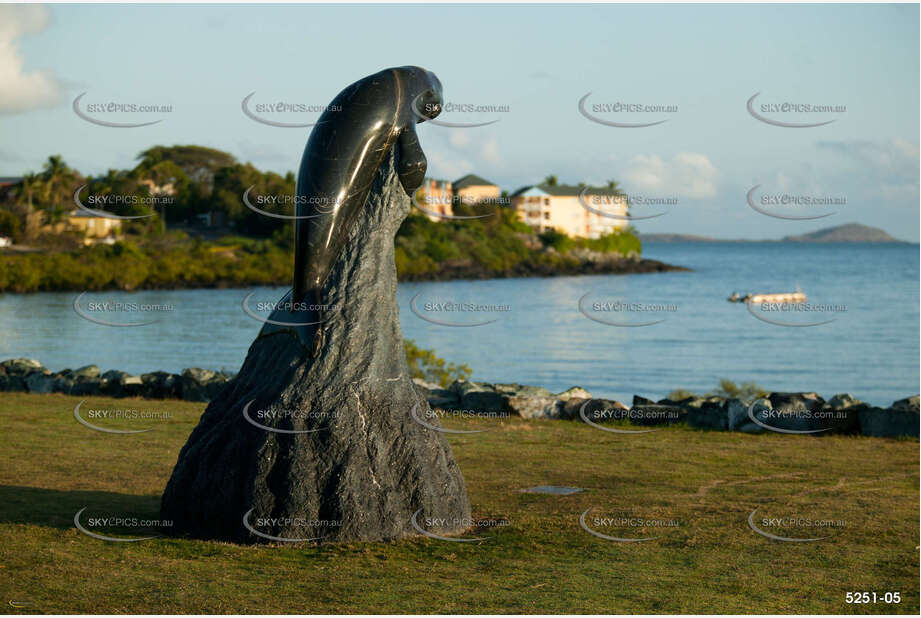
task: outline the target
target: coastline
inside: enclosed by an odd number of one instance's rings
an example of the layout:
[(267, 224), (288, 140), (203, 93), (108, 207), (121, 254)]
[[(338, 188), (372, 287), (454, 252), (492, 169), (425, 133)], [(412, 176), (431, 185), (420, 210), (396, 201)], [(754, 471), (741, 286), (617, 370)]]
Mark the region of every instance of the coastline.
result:
[[(123, 270), (117, 258), (113, 258), (109, 270), (114, 274), (104, 282), (92, 276), (79, 280), (70, 280), (55, 276), (41, 281), (13, 282), (5, 285), (0, 280), (0, 294), (27, 294), (45, 292), (75, 292), (210, 289), (242, 289), (259, 286), (290, 286), (291, 276), (287, 265), (267, 264), (265, 268), (256, 268), (256, 264), (227, 263), (210, 272), (233, 273), (234, 277), (220, 276), (206, 280), (182, 269), (174, 270), (166, 279), (152, 267), (151, 274), (139, 282), (124, 280), (119, 275)], [(567, 253), (552, 261), (522, 261), (506, 269), (492, 269), (472, 260), (446, 260), (438, 270), (418, 273), (408, 272), (398, 273), (398, 282), (409, 282), (553, 277), (598, 274), (628, 275), (667, 272), (689, 272), (693, 269), (653, 259), (609, 253), (585, 252), (577, 256)], [(0, 254), (0, 265), (9, 254)]]
[(521, 263), (504, 271), (489, 270), (476, 263), (445, 264), (441, 270), (432, 273), (410, 274), (398, 277), (399, 282), (408, 282), (497, 279), (568, 276), (598, 274), (614, 274), (618, 275), (645, 274), (664, 272), (692, 272), (690, 268), (666, 263), (655, 259), (643, 258), (618, 257), (601, 260), (578, 260), (569, 265), (550, 265), (539, 263)]

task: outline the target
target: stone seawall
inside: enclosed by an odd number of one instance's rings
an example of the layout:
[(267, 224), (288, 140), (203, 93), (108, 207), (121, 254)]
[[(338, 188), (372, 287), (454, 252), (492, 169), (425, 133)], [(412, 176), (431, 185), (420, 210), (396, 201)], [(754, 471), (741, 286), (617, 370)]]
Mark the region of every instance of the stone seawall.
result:
[[(768, 397), (752, 401), (714, 397), (690, 397), (677, 401), (665, 399), (654, 401), (635, 395), (631, 407), (615, 400), (595, 398), (585, 389), (574, 387), (560, 393), (553, 393), (545, 388), (518, 384), (494, 384), (458, 381), (446, 388), (415, 379), (416, 388), (435, 410), (447, 417), (495, 417), (517, 416), (528, 419), (558, 419), (585, 422), (600, 430), (618, 432), (650, 431), (664, 425), (680, 423), (700, 429), (749, 433), (777, 433), (815, 435), (842, 433), (881, 437), (919, 437), (919, 395), (893, 402), (889, 408), (878, 408), (857, 400), (849, 394), (838, 394), (827, 400), (816, 393), (771, 393)], [(185, 369), (179, 374), (157, 371), (136, 376), (114, 370), (103, 372), (95, 365), (52, 372), (35, 360), (21, 358), (0, 362), (0, 392), (58, 393), (82, 396), (134, 397), (209, 402), (234, 378), (231, 374), (196, 368)]]

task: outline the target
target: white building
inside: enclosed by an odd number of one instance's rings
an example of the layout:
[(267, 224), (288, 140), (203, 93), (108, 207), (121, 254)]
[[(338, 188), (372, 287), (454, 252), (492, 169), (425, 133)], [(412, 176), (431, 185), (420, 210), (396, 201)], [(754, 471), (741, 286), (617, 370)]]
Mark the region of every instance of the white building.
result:
[(628, 211), (626, 196), (607, 188), (558, 185), (549, 185), (545, 183), (521, 188), (511, 196), (511, 204), (520, 220), (530, 226), (538, 233), (555, 229), (571, 237), (596, 238), (626, 228), (630, 222), (626, 218)]

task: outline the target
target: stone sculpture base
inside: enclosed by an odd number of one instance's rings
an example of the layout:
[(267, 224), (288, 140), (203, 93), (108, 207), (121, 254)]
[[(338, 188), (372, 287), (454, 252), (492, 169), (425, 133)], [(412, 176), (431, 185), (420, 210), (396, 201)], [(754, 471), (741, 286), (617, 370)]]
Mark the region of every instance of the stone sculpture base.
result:
[[(327, 282), (324, 302), (332, 306), (324, 315), (325, 340), (315, 357), (313, 353), (314, 326), (289, 327), (267, 324), (252, 345), (238, 375), (208, 407), (181, 452), (161, 501), (161, 518), (173, 521), (174, 533), (239, 542), (282, 541), (309, 539), (321, 542), (389, 540), (417, 534), (413, 518), (427, 530), (440, 534), (460, 533), (467, 527), (471, 513), (463, 478), (443, 434), (414, 421), (413, 415), (434, 426), (426, 399), (416, 392), (406, 360), (395, 295), (394, 236), (411, 206), (394, 170), (396, 154), (391, 153), (378, 173), (367, 205)], [(276, 311), (269, 319), (284, 322), (305, 321), (308, 314)], [(441, 522), (440, 527), (423, 525), (433, 518)]]

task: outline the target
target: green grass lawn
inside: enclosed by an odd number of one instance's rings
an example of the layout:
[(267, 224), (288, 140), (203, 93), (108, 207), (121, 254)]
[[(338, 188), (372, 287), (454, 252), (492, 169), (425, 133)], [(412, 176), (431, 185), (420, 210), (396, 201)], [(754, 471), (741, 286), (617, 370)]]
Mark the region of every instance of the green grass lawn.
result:
[[(96, 423), (119, 428), (153, 428), (147, 433), (120, 435), (93, 431), (74, 420), (75, 396), (2, 393), (0, 399), (5, 439), (0, 460), (0, 593), (7, 613), (708, 613), (917, 613), (919, 609), (919, 446), (917, 441), (833, 436), (748, 435), (673, 427), (652, 433), (631, 435), (603, 432), (579, 422), (508, 419), (447, 420), (449, 427), (491, 429), (485, 433), (448, 436), (464, 475), (475, 517), (509, 520), (507, 526), (474, 532), (488, 540), (466, 543), (419, 538), (397, 542), (318, 546), (295, 544), (248, 546), (172, 538), (126, 543), (97, 541), (74, 528), (74, 513), (87, 506), (87, 513), (158, 517), (159, 498), (180, 450), (206, 405), (188, 402), (94, 399), (84, 405), (166, 411), (172, 418)], [(845, 604), (845, 592), (900, 592), (900, 604)], [(519, 488), (549, 484), (582, 487), (588, 491), (566, 496), (520, 493)], [(758, 527), (783, 537), (830, 537), (816, 542), (783, 542), (767, 538), (750, 529), (747, 518), (756, 507)], [(623, 518), (678, 522), (670, 527), (607, 525), (606, 519)], [(645, 542), (614, 542), (587, 533), (578, 519), (590, 507), (585, 523), (600, 533), (623, 538), (659, 537)], [(837, 527), (819, 531), (805, 527), (804, 521), (833, 520)], [(761, 518), (798, 518), (794, 526), (772, 527)], [(18, 610), (7, 601), (32, 604)]]

